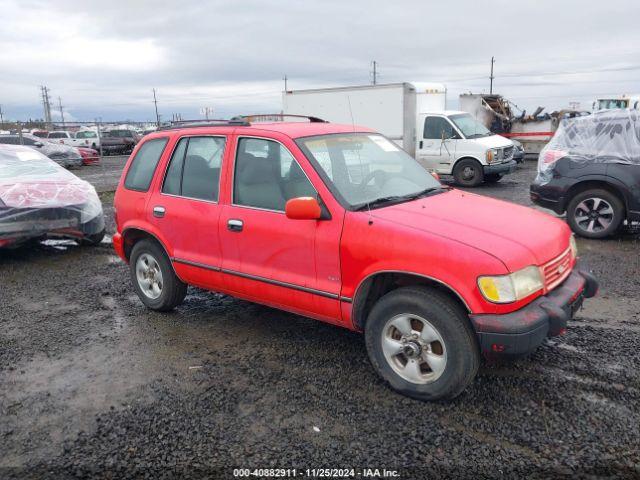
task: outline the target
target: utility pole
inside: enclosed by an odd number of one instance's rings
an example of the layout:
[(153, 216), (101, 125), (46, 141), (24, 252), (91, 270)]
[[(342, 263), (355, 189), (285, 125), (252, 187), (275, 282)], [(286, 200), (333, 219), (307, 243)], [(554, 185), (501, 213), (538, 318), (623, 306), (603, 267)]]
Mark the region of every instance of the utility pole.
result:
[(59, 103), (59, 107), (61, 118), (63, 129), (64, 131), (65, 127), (65, 123), (63, 107), (61, 100), (61, 98), (59, 95), (58, 99)]
[(160, 118), (158, 112), (157, 104), (156, 91), (154, 87), (153, 92), (155, 108), (156, 118), (157, 127), (161, 126), (160, 125)]
[(45, 86), (41, 86), (41, 90), (43, 103), (44, 114), (44, 118), (47, 128), (50, 128), (52, 120), (51, 117), (51, 110), (49, 98), (49, 89)]
[(0, 105), (0, 127), (1, 129), (4, 123), (3, 116), (2, 105)]
[(494, 65), (495, 61), (493, 56), (492, 56), (491, 60), (491, 64), (490, 83), (490, 94), (492, 94), (493, 84), (494, 75), (493, 73), (494, 69)]
[(372, 84), (375, 85), (377, 84), (377, 75), (378, 77), (377, 68), (377, 63), (374, 59), (372, 62), (373, 71), (372, 69)]
[(288, 79), (286, 73), (283, 79), (284, 81), (284, 88), (285, 94), (288, 90), (287, 87), (287, 83)]

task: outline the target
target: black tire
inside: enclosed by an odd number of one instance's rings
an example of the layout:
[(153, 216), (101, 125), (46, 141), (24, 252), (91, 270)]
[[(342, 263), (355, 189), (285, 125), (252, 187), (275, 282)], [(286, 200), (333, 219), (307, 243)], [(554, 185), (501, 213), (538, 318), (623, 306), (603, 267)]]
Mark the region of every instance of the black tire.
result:
[[(176, 275), (164, 250), (157, 242), (146, 239), (140, 241), (134, 245), (130, 258), (130, 269), (131, 279), (137, 294), (145, 306), (153, 310), (160, 311), (170, 311), (183, 302), (187, 292), (187, 284), (183, 283)], [(161, 279), (162, 283), (161, 292), (157, 298), (152, 298), (144, 292), (138, 280), (136, 269), (139, 258), (144, 255), (149, 256), (153, 258), (159, 267), (161, 274)]]
[(571, 198), (567, 206), (566, 216), (568, 223), (575, 234), (586, 238), (599, 239), (612, 235), (618, 231), (625, 217), (624, 203), (614, 194), (604, 189), (591, 189), (579, 193)]
[[(443, 293), (425, 287), (402, 287), (385, 295), (375, 304), (368, 317), (365, 327), (365, 341), (370, 360), (376, 371), (394, 389), (403, 394), (417, 399), (430, 401), (442, 399), (452, 399), (459, 395), (474, 379), (480, 363), (480, 354), (477, 340), (466, 313), (463, 309)], [(427, 383), (417, 383), (409, 381), (396, 372), (385, 355), (382, 344), (393, 319), (406, 314), (427, 319), (443, 340), (444, 346), (441, 352), (446, 353), (444, 369), (438, 377)]]
[(468, 187), (474, 187), (480, 185), (484, 180), (484, 174), (482, 165), (477, 160), (471, 159), (464, 159), (456, 163), (453, 172), (453, 176), (456, 183), (461, 186)]
[(484, 181), (488, 183), (494, 183), (498, 182), (503, 178), (503, 174), (485, 174), (484, 177)]
[(85, 237), (80, 240), (80, 245), (92, 246), (96, 246), (100, 244), (104, 238), (105, 236), (105, 229), (100, 232), (95, 234), (90, 235), (86, 235)]

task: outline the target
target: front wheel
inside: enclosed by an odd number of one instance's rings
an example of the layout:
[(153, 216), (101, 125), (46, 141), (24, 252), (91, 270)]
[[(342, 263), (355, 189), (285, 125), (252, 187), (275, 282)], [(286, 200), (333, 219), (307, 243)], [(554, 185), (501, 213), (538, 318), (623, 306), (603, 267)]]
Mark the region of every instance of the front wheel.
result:
[(482, 166), (478, 161), (470, 159), (465, 159), (459, 161), (455, 166), (453, 172), (453, 176), (456, 183), (461, 186), (468, 187), (474, 187), (480, 185), (484, 179), (484, 174)]
[(571, 228), (576, 234), (584, 237), (597, 239), (606, 237), (615, 233), (618, 229), (624, 219), (624, 206), (620, 199), (609, 191), (601, 189), (593, 189), (584, 191), (574, 196), (569, 202), (567, 208), (567, 220)]
[(136, 292), (141, 300), (148, 308), (159, 311), (170, 311), (183, 301), (187, 292), (187, 285), (177, 277), (169, 260), (163, 249), (156, 242), (149, 240), (142, 240), (134, 245), (130, 258), (130, 274)]
[(422, 400), (452, 399), (459, 395), (475, 377), (480, 361), (480, 356), (478, 344), (465, 312), (448, 297), (437, 291), (421, 287), (404, 287), (386, 294), (373, 306), (365, 327), (365, 341), (370, 360), (379, 375), (400, 393)]

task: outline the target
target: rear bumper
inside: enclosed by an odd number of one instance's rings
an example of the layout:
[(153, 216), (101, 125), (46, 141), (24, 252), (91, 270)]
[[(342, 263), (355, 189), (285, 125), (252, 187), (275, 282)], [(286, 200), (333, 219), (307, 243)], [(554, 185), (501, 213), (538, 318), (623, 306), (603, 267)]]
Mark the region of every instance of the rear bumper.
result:
[(485, 175), (488, 174), (506, 174), (511, 173), (516, 170), (517, 164), (516, 160), (511, 160), (502, 164), (492, 165), (483, 165), (483, 170)]
[(546, 337), (556, 336), (564, 333), (568, 322), (580, 308), (584, 299), (593, 297), (598, 291), (598, 282), (592, 274), (576, 266), (573, 272), (562, 284), (546, 295), (535, 300), (520, 310), (512, 313), (500, 315), (471, 315), (470, 318), (475, 328), (482, 352), (486, 357), (501, 356), (516, 356), (525, 355), (536, 349)]
[(552, 210), (558, 214), (564, 213), (565, 207), (565, 200), (561, 189), (551, 186), (532, 183), (530, 186), (530, 198), (533, 203), (548, 209)]

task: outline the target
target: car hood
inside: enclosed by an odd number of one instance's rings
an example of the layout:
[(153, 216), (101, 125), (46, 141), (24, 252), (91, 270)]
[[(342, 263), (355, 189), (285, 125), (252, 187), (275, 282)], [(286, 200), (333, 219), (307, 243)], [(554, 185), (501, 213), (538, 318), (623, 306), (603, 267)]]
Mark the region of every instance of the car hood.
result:
[(371, 215), (388, 221), (448, 238), (468, 245), (483, 251), (502, 261), (510, 272), (531, 265), (542, 265), (558, 256), (569, 247), (570, 230), (567, 225), (559, 219), (533, 209), (480, 195), (472, 194), (453, 189), (444, 193), (409, 202), (372, 210)]
[(473, 138), (469, 139), (478, 143), (488, 149), (491, 148), (502, 148), (506, 147), (513, 146), (513, 142), (506, 138), (499, 135), (493, 135), (485, 137)]

